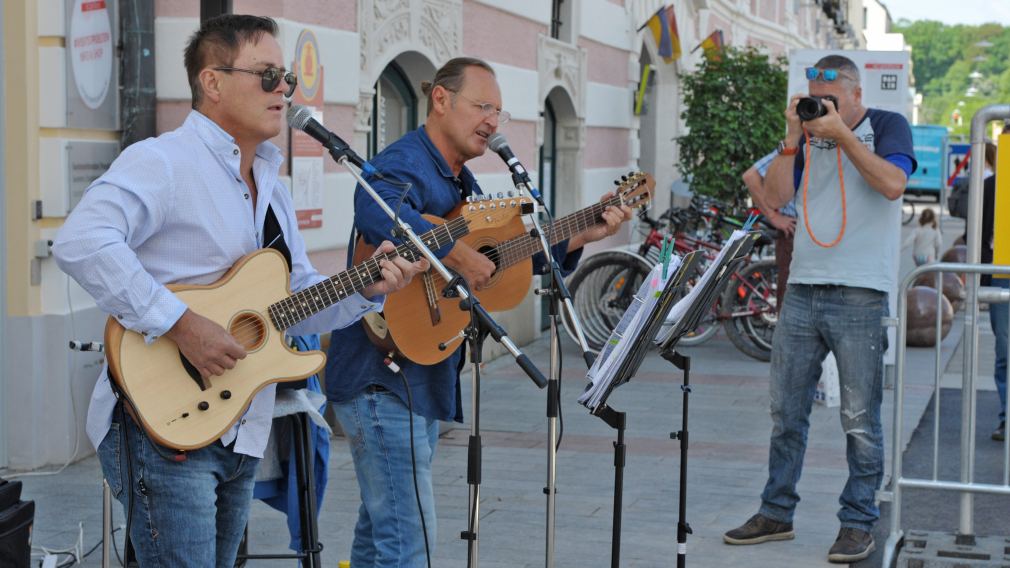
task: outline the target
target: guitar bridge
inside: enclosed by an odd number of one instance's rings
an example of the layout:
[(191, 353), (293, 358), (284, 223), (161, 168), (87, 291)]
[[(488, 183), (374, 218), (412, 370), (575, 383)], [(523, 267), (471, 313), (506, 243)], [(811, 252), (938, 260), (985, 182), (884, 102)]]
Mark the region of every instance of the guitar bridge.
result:
[(437, 295), (435, 288), (434, 278), (431, 271), (426, 271), (422, 276), (426, 299), (428, 306), (429, 315), (432, 325), (436, 325), (441, 322), (441, 315)]

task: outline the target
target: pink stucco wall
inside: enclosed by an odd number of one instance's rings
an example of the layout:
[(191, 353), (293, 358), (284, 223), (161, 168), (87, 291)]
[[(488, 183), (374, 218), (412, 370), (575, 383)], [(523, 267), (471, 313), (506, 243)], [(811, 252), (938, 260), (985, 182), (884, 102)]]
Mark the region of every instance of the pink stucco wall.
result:
[(579, 38), (578, 46), (587, 50), (588, 77), (589, 81), (624, 87), (628, 84), (628, 71), (629, 52), (619, 49), (585, 38)]
[(629, 163), (629, 130), (622, 128), (587, 127), (585, 134), (585, 142), (583, 164), (585, 169), (622, 167)]
[(536, 69), (537, 65), (536, 53), (538, 42), (538, 35), (547, 33), (547, 27), (537, 23), (483, 4), (467, 1), (463, 6), (463, 54), (486, 59), (505, 64), (528, 69)]
[[(510, 146), (518, 159), (529, 169), (537, 169), (539, 150), (535, 145), (536, 125), (531, 121), (511, 121), (498, 130), (507, 137)], [(466, 164), (474, 173), (507, 173), (506, 167), (499, 156), (493, 152), (487, 151), (484, 156), (472, 160)]]
[(199, 17), (200, 11), (200, 0), (156, 0), (155, 7), (155, 17)]
[[(253, 14), (285, 19), (337, 29), (353, 31), (357, 29), (357, 0), (299, 0), (295, 2), (280, 2), (276, 0), (234, 0), (233, 12), (239, 14)], [(200, 17), (200, 0), (155, 0), (155, 17)]]

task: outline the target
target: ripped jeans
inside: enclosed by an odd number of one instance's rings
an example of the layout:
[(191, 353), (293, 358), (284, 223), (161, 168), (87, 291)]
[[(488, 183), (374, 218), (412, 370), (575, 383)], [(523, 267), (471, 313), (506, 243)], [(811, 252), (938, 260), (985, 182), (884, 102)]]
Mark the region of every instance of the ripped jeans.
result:
[(761, 515), (782, 522), (791, 522), (799, 497), (796, 486), (800, 478), (807, 442), (810, 415), (822, 362), (829, 351), (834, 353), (838, 367), (841, 398), (840, 419), (846, 438), (846, 455), (850, 475), (839, 499), (841, 507), (837, 515), (842, 526), (869, 531), (880, 516), (874, 494), (881, 484), (884, 467), (883, 437), (880, 414), (882, 394), (883, 354), (887, 346), (887, 335), (880, 319), (888, 314), (887, 294), (876, 290), (843, 286), (790, 284), (773, 338), (770, 392), (773, 425), (769, 456), (769, 477), (762, 495)]

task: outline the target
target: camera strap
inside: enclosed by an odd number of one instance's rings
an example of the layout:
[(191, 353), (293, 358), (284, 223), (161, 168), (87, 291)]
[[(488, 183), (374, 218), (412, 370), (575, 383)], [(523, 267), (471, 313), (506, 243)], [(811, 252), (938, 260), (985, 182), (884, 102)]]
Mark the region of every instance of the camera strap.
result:
[(806, 138), (805, 165), (803, 179), (803, 208), (804, 224), (807, 232), (815, 244), (825, 248), (831, 248), (837, 245), (842, 239), (846, 230), (847, 217), (844, 176), (843, 170), (842, 155), (840, 144), (836, 145), (842, 216), (840, 229), (838, 234), (834, 240), (829, 243), (825, 243), (819, 240), (814, 234), (809, 222), (808, 205), (808, 195), (809, 175), (811, 167), (810, 155), (811, 151), (811, 139), (809, 134), (804, 127), (804, 134)]

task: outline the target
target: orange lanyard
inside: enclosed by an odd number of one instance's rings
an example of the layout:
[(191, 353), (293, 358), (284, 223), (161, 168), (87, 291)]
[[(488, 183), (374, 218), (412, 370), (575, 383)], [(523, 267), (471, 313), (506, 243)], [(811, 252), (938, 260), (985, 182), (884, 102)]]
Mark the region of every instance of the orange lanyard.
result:
[(819, 240), (814, 234), (809, 222), (808, 205), (807, 197), (808, 193), (809, 174), (811, 167), (810, 156), (811, 140), (809, 135), (804, 128), (804, 133), (806, 137), (805, 164), (803, 180), (803, 202), (804, 224), (807, 232), (815, 244), (825, 248), (831, 248), (837, 245), (843, 237), (846, 228), (847, 218), (847, 213), (842, 158), (842, 153), (839, 145), (836, 146), (841, 198), (842, 216), (841, 228), (836, 238), (831, 242), (826, 244)]

